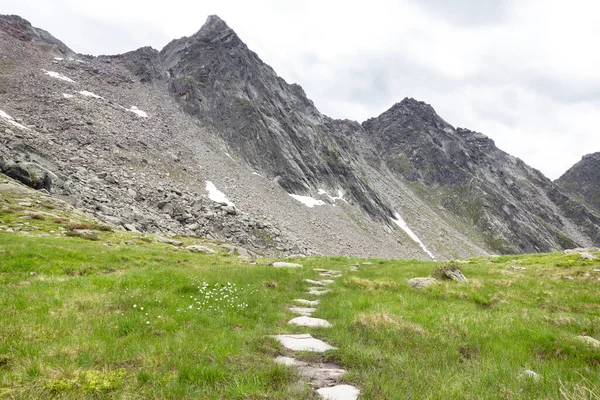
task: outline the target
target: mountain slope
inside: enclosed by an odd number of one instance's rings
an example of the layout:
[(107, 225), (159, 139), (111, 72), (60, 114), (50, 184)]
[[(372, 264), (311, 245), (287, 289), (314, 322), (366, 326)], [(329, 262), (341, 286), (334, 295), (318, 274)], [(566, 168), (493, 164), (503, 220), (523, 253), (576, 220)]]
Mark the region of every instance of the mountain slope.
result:
[(0, 28), (0, 45), (9, 68), (0, 78), (4, 92), (0, 93), (0, 102), (6, 115), (0, 121), (5, 128), (0, 130), (0, 170), (18, 171), (24, 181), (34, 176), (50, 192), (92, 212), (99, 218), (135, 230), (191, 234), (226, 239), (261, 252), (428, 258), (452, 258), (494, 252), (537, 252), (600, 243), (597, 217), (537, 171), (496, 148), (484, 135), (453, 127), (441, 119), (429, 105), (408, 98), (381, 115), (362, 124), (347, 120), (334, 120), (320, 113), (299, 85), (286, 83), (248, 47), (221, 19), (212, 15), (196, 34), (172, 41), (161, 52), (147, 47), (117, 56), (58, 58), (50, 50)]
[(475, 227), (482, 234), (488, 248), (505, 253), (537, 252), (586, 244), (598, 240), (598, 219), (582, 206), (578, 215), (571, 215), (565, 208), (564, 199), (560, 195), (560, 189), (538, 171), (497, 148), (492, 140), (482, 134), (459, 128), (455, 129), (437, 115), (430, 105), (410, 99), (405, 99), (380, 116), (366, 121), (363, 125), (390, 169), (442, 210), (458, 216), (462, 221)]
[(586, 155), (577, 163), (554, 182), (566, 191), (574, 196), (596, 211), (600, 216), (600, 152)]

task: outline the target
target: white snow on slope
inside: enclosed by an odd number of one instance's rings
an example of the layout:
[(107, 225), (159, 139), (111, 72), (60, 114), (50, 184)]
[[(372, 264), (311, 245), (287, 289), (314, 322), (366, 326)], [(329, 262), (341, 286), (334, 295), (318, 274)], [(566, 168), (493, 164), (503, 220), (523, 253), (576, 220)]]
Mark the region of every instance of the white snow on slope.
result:
[(325, 190), (321, 189), (319, 189), (318, 192), (318, 194), (322, 195), (326, 195), (328, 198), (334, 202), (337, 200), (341, 200), (347, 203), (348, 203), (343, 197), (344, 193), (342, 190), (338, 190), (337, 194), (339, 195), (335, 197), (330, 196)]
[(317, 206), (325, 205), (325, 202), (313, 198), (309, 196), (303, 196), (299, 195), (289, 194), (291, 197), (307, 206), (307, 207), (311, 208)]
[(25, 130), (29, 130), (30, 129), (17, 122), (9, 115), (5, 112), (1, 110), (0, 111), (0, 118), (4, 119), (5, 120), (10, 124), (18, 128)]
[(85, 91), (80, 91), (79, 94), (83, 95), (83, 96), (95, 98), (100, 99), (104, 99), (104, 98), (91, 92), (87, 91), (83, 90)]
[(234, 205), (226, 196), (223, 192), (219, 191), (213, 183), (209, 181), (206, 181), (206, 190), (207, 190), (209, 194), (208, 196), (212, 201), (226, 204), (230, 206), (234, 206)]
[(147, 113), (139, 109), (135, 106), (131, 106), (127, 111), (134, 113), (141, 117), (145, 118), (149, 118), (148, 117)]
[(74, 98), (75, 96), (71, 94), (63, 93), (62, 92), (63, 97), (69, 99)]
[(49, 71), (42, 69), (46, 75), (58, 79), (68, 82), (73, 83), (75, 83), (75, 81), (57, 72), (51, 71)]
[(54, 57), (54, 60), (59, 61), (63, 61), (64, 59), (65, 58), (58, 57)]
[(395, 219), (391, 220), (409, 235), (408, 236), (420, 246), (424, 252), (428, 254), (431, 258), (435, 260), (436, 258), (426, 247), (416, 234), (411, 230), (403, 219), (397, 212), (394, 212)]

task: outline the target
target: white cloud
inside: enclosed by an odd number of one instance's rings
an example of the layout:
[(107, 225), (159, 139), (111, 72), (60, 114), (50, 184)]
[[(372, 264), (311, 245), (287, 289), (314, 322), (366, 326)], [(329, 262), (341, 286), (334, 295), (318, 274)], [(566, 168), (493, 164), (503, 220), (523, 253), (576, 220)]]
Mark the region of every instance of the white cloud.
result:
[(500, 0), (492, 2), (421, 0), (352, 2), (307, 0), (299, 2), (280, 2), (273, 0), (205, 2), (173, 0), (166, 6), (162, 2), (105, 0), (101, 2), (68, 0), (3, 0), (3, 12), (20, 14), (36, 25), (49, 31), (75, 50), (84, 53), (119, 53), (147, 45), (160, 48), (172, 39), (192, 34), (200, 28), (209, 14), (220, 15), (259, 56), (288, 81), (300, 83), (321, 111), (334, 117), (362, 120), (379, 114), (404, 97), (413, 97), (432, 104), (441, 116), (451, 124), (483, 132), (494, 140), (503, 149), (541, 170), (551, 178), (556, 178), (584, 154), (600, 150), (600, 137), (594, 130), (600, 123), (598, 108), (600, 104), (600, 52), (595, 51), (600, 33), (600, 3), (583, 0), (565, 2), (560, 0), (536, 1)]

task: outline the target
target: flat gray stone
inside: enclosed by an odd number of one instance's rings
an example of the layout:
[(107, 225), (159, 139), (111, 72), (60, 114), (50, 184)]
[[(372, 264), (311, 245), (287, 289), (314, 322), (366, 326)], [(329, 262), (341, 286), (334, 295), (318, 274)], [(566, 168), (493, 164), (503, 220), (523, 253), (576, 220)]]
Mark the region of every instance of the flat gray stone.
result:
[(327, 328), (332, 326), (327, 320), (305, 316), (302, 316), (291, 319), (288, 323), (289, 324), (308, 327), (325, 327)]
[(319, 304), (320, 300), (313, 300), (299, 299), (295, 299), (294, 301), (300, 304), (312, 306), (315, 306)]
[(328, 272), (321, 272), (319, 275), (319, 276), (324, 277), (333, 278), (333, 279), (341, 277), (342, 275), (341, 273), (337, 274), (333, 274)]
[(316, 308), (298, 307), (290, 307), (289, 310), (294, 313), (304, 316), (311, 316), (316, 310)]
[(187, 246), (186, 249), (192, 252), (199, 253), (213, 254), (217, 252), (216, 251), (209, 247), (200, 245), (190, 245), (192, 246)]
[(530, 379), (531, 379), (534, 381), (538, 381), (541, 379), (541, 375), (531, 370), (526, 370), (518, 376), (521, 378)]
[(305, 283), (306, 282), (313, 285), (321, 286), (325, 286), (326, 284), (320, 281), (318, 281), (310, 279), (305, 279)]
[(318, 389), (317, 392), (323, 400), (357, 400), (360, 393), (360, 390), (353, 386), (349, 385), (338, 385), (335, 386)]
[(179, 247), (183, 246), (184, 243), (183, 242), (159, 236), (155, 238), (156, 242), (169, 244), (174, 246)]
[(588, 336), (577, 336), (576, 338), (581, 341), (591, 346), (596, 348), (600, 348), (600, 341), (592, 337)]
[(319, 296), (332, 292), (329, 290), (325, 289), (313, 288), (309, 288), (308, 292), (306, 292), (312, 295)]
[(302, 268), (302, 265), (300, 264), (284, 262), (274, 262), (273, 265), (273, 267), (278, 268)]
[(297, 334), (293, 335), (276, 335), (272, 336), (282, 344), (286, 348), (290, 350), (297, 351), (324, 352), (337, 349), (336, 347), (332, 346), (321, 340), (314, 338), (309, 334)]
[(333, 386), (337, 384), (346, 372), (345, 370), (339, 368), (333, 364), (311, 363), (312, 364), (291, 357), (279, 356), (274, 359), (276, 364), (297, 368), (301, 375), (308, 380), (313, 387), (318, 388)]
[(411, 279), (408, 281), (408, 285), (412, 288), (417, 289), (422, 289), (426, 287), (431, 285), (438, 284), (438, 282), (435, 278), (427, 277), (425, 278), (415, 278)]
[(282, 365), (289, 366), (295, 366), (299, 367), (308, 365), (307, 363), (296, 359), (291, 357), (281, 356), (279, 356), (274, 359), (275, 363)]

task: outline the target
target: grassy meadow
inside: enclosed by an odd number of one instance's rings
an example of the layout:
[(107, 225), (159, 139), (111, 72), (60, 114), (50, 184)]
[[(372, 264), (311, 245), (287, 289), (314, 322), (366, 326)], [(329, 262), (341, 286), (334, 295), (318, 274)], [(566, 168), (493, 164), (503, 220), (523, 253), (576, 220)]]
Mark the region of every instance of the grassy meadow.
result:
[[(362, 260), (339, 257), (314, 257), (298, 260), (305, 267), (298, 269), (275, 269), (268, 259), (249, 260), (230, 254), (216, 242), (192, 238), (177, 238), (187, 244), (202, 244), (214, 248), (218, 254), (199, 254), (167, 244), (154, 242), (151, 236), (105, 229), (41, 198), (26, 203), (20, 194), (2, 193), (0, 200), (0, 226), (15, 228), (13, 233), (0, 228), (0, 399), (317, 399), (317, 395), (293, 368), (275, 365), (273, 357), (290, 354), (268, 335), (288, 333), (309, 333), (339, 348), (324, 354), (304, 353), (292, 355), (302, 360), (324, 360), (348, 370), (343, 382), (360, 387), (362, 399), (600, 399), (600, 349), (577, 339), (582, 335), (600, 339), (600, 260), (579, 261), (579, 255), (551, 254), (475, 258), (459, 264), (469, 283), (445, 281), (422, 290), (411, 289), (406, 283), (409, 278), (430, 276), (440, 263), (409, 260)], [(294, 315), (288, 309), (296, 298), (315, 299), (304, 293), (309, 285), (303, 279), (319, 279), (313, 268), (339, 269), (343, 274), (323, 297), (314, 316), (331, 321), (333, 328), (305, 328), (286, 325)], [(86, 223), (97, 233), (98, 241), (66, 236), (76, 223)], [(539, 379), (521, 376), (526, 369), (537, 372)]]

